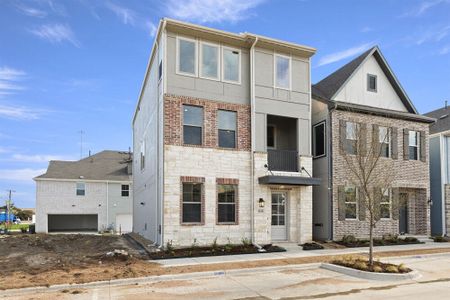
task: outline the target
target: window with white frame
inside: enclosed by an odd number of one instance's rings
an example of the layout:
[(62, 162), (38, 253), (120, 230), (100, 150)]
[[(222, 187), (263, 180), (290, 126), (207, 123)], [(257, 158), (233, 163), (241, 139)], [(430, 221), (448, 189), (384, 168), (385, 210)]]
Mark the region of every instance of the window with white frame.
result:
[(178, 41), (177, 50), (177, 71), (181, 73), (195, 76), (197, 73), (197, 41), (179, 37), (177, 40)]
[(390, 157), (390, 128), (381, 126), (379, 128), (379, 136), (380, 152), (380, 156), (383, 157)]
[(184, 144), (197, 145), (202, 145), (203, 123), (203, 107), (188, 105), (183, 105), (183, 140)]
[(279, 55), (275, 55), (275, 86), (278, 88), (290, 89), (290, 76), (291, 70), (290, 72), (291, 66), (290, 57)]
[(237, 113), (233, 111), (222, 110), (218, 110), (218, 135), (219, 147), (228, 148), (236, 148), (236, 143)]
[(214, 79), (218, 80), (220, 72), (219, 71), (219, 46), (207, 43), (201, 43), (200, 50), (200, 76), (206, 78)]
[(416, 131), (409, 131), (409, 159), (412, 160), (418, 160), (420, 151), (419, 147), (420, 133)]
[(344, 188), (345, 202), (345, 218), (348, 219), (357, 219), (357, 189), (354, 187), (348, 187), (348, 186)]
[(236, 83), (240, 83), (240, 51), (238, 50), (225, 47), (224, 46), (222, 51), (223, 53), (223, 81)]
[(83, 182), (79, 182), (77, 183), (76, 184), (76, 195), (79, 196), (85, 196), (85, 183)]
[(129, 185), (123, 185), (122, 183), (121, 188), (121, 196), (124, 197), (129, 197), (130, 188)]
[(346, 125), (346, 138), (345, 149), (348, 154), (352, 154), (356, 155), (357, 153), (357, 131), (358, 127), (356, 123), (352, 122), (347, 122)]
[(314, 157), (318, 157), (325, 156), (326, 150), (326, 145), (325, 126), (325, 122), (322, 122), (315, 125), (314, 124), (313, 131), (313, 153)]
[(380, 218), (384, 219), (388, 219), (391, 218), (391, 193), (389, 189), (385, 189), (382, 194), (381, 196), (380, 203)]

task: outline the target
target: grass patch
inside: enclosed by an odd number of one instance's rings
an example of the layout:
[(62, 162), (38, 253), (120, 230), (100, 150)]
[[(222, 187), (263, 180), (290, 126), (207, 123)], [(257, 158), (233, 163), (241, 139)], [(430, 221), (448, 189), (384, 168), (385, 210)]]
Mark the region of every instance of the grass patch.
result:
[(11, 224), (7, 226), (5, 224), (1, 224), (0, 227), (0, 229), (3, 229), (8, 228), (8, 230), (19, 230), (23, 229), (28, 230), (29, 226), (29, 224)]

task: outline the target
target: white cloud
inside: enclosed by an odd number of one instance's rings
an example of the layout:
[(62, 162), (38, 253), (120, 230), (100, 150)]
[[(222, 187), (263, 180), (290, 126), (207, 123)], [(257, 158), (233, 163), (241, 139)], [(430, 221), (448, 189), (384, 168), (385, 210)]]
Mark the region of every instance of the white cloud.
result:
[(440, 41), (450, 34), (450, 25), (444, 27), (443, 28), (430, 30), (423, 33), (416, 37), (415, 42), (416, 45), (421, 45), (428, 42), (438, 42)]
[(365, 33), (373, 31), (373, 28), (369, 27), (370, 26), (366, 26), (360, 29), (361, 34), (362, 33)]
[(68, 25), (60, 24), (47, 24), (34, 29), (31, 29), (30, 32), (40, 38), (48, 41), (54, 43), (60, 43), (65, 41), (69, 42), (75, 46), (80, 48), (80, 43), (75, 36), (72, 30)]
[(23, 71), (7, 67), (0, 67), (0, 80), (18, 80), (22, 78), (22, 77), (27, 74)]
[(399, 17), (417, 17), (421, 16), (427, 12), (427, 11), (436, 6), (440, 4), (446, 3), (449, 4), (450, 0), (434, 0), (432, 1), (426, 1), (422, 2), (417, 6), (403, 14)]
[(439, 54), (441, 55), (445, 55), (450, 53), (450, 44), (440, 49)]
[(47, 14), (45, 11), (35, 8), (22, 5), (16, 5), (17, 9), (22, 13), (28, 16), (34, 17), (43, 18), (47, 16)]
[(366, 50), (374, 44), (373, 42), (370, 42), (341, 51), (329, 54), (324, 56), (319, 60), (318, 65), (319, 66), (321, 66), (329, 64), (334, 63), (361, 53)]
[[(6, 154), (4, 153), (10, 153), (12, 150), (11, 149), (6, 147), (0, 146), (0, 153)], [(0, 137), (2, 137), (1, 133), (0, 132)]]
[(150, 22), (146, 22), (146, 25), (148, 29), (148, 31), (151, 37), (154, 37), (155, 36), (157, 31), (157, 27), (154, 23)]
[(18, 106), (4, 105), (0, 104), (0, 118), (2, 117), (10, 119), (19, 120), (32, 120), (39, 119), (39, 118), (42, 114), (46, 112), (47, 111), (24, 107)]
[(24, 71), (19, 70), (4, 66), (5, 67), (0, 67), (0, 96), (2, 95), (6, 95), (14, 93), (14, 91), (22, 90), (25, 88), (21, 85), (17, 83), (22, 80), (26, 74)]
[(22, 162), (37, 163), (41, 163), (48, 162), (52, 160), (74, 160), (74, 157), (69, 156), (57, 155), (31, 155), (17, 154), (13, 154), (11, 160), (13, 161)]
[(134, 25), (136, 24), (137, 13), (133, 10), (110, 2), (108, 2), (104, 5), (109, 9), (118, 17), (120, 18), (123, 24), (127, 24)]
[(21, 181), (29, 181), (31, 180), (35, 177), (45, 173), (47, 169), (37, 169), (25, 168), (23, 169), (6, 169), (0, 170), (0, 180)]
[(248, 0), (246, 1), (238, 0), (168, 0), (166, 8), (168, 16), (184, 20), (202, 23), (236, 22), (251, 16), (250, 10), (261, 4), (265, 0)]

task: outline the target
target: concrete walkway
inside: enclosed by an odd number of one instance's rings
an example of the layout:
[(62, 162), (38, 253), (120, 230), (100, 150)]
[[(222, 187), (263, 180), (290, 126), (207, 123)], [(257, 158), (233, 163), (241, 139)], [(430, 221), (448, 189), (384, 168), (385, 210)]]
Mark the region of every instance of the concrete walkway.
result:
[[(294, 243), (279, 243), (278, 245), (286, 249), (286, 252), (265, 253), (221, 256), (186, 258), (167, 259), (152, 261), (160, 264), (165, 267), (183, 266), (203, 264), (209, 264), (233, 262), (241, 262), (290, 258), (310, 257), (314, 256), (337, 255), (363, 253), (367, 253), (370, 248), (366, 247), (337, 249), (328, 249), (304, 251), (301, 247)], [(450, 248), (450, 243), (432, 243), (406, 245), (382, 246), (374, 247), (375, 255), (377, 252), (396, 251), (401, 251), (427, 249)]]

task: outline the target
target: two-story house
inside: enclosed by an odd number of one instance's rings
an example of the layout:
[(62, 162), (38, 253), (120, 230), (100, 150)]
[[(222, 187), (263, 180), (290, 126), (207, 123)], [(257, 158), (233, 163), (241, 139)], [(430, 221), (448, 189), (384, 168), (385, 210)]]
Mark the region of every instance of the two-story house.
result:
[[(313, 163), (314, 176), (322, 178), (322, 185), (314, 187), (314, 238), (325, 240), (337, 240), (346, 235), (352, 235), (356, 237), (367, 237), (369, 233), (369, 226), (366, 202), (360, 195), (360, 189), (349, 177), (352, 173), (345, 158), (354, 155), (355, 138), (361, 139), (358, 143), (369, 146), (373, 145), (380, 148), (379, 167), (389, 167), (393, 175), (390, 187), (379, 198), (379, 219), (374, 232), (377, 237), (386, 234), (409, 234), (422, 235), (429, 234), (429, 214), (430, 208), (429, 193), (428, 142), (429, 126), (434, 120), (419, 114), (386, 61), (378, 47), (373, 47), (316, 84), (312, 87), (313, 154), (314, 158)], [(355, 128), (359, 128), (365, 134), (355, 135)]]
[(450, 116), (449, 118), (450, 110), (446, 102), (445, 106), (441, 108), (425, 114), (427, 116), (436, 119), (436, 122), (430, 125), (429, 146), (430, 150), (430, 182), (432, 206), (431, 207), (431, 234), (437, 236), (448, 236), (450, 231)]
[(216, 239), (218, 243), (240, 243), (243, 238), (261, 244), (282, 241), (304, 242), (312, 240), (312, 185), (319, 184), (320, 180), (312, 178), (311, 136), (310, 59), (316, 49), (248, 33), (236, 34), (164, 18), (160, 22), (133, 119), (134, 171), (134, 231), (160, 245), (170, 242), (177, 246), (185, 246), (193, 243), (210, 244)]

